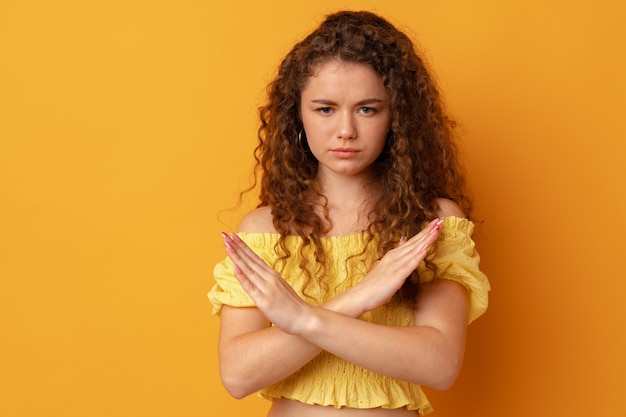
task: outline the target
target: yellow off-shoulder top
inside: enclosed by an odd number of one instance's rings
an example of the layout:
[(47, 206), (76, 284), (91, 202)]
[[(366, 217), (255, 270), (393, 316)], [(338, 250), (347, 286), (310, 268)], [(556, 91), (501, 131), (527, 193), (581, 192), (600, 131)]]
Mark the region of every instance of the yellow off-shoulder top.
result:
[[(288, 377), (261, 391), (260, 395), (265, 399), (287, 398), (310, 404), (329, 406), (359, 408), (395, 408), (406, 407), (410, 410), (419, 410), (421, 416), (433, 410), (419, 385), (385, 376), (360, 367), (327, 352), (323, 351), (313, 359)], [(343, 236), (325, 237), (322, 241), (327, 258), (324, 282), (320, 284), (313, 280), (308, 280), (299, 266), (301, 238), (294, 236), (287, 237), (286, 245), (292, 255), (283, 266), (282, 275), (302, 298), (315, 305), (320, 305), (357, 283), (364, 277), (377, 259), (375, 241), (369, 244), (364, 254), (360, 256), (368, 236), (365, 232)], [(479, 269), (479, 256), (475, 249), (471, 236), (474, 226), (469, 220), (456, 217), (445, 217), (441, 235), (429, 252), (427, 260), (436, 266), (436, 272), (426, 267), (424, 261), (418, 268), (420, 282), (425, 283), (437, 278), (457, 281), (466, 287), (470, 295), (469, 323), (486, 311), (490, 286), (488, 279)], [(242, 288), (233, 274), (233, 263), (227, 258), (215, 266), (214, 273), (216, 283), (207, 295), (213, 306), (213, 314), (219, 314), (223, 305), (238, 307), (254, 307), (254, 302)], [(364, 314), (361, 319), (369, 322), (393, 326), (410, 326), (414, 324), (414, 311), (412, 306), (395, 303), (389, 303), (376, 310)], [(270, 233), (239, 233), (240, 238), (271, 266), (277, 256), (274, 247), (281, 235)], [(305, 248), (303, 256), (311, 255), (312, 248)]]

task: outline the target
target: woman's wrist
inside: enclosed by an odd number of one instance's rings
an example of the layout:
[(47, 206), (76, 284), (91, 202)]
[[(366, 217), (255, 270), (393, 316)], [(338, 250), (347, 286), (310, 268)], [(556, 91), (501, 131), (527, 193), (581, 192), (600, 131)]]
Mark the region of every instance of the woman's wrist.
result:
[(368, 311), (362, 307), (363, 303), (359, 300), (358, 293), (358, 286), (349, 289), (340, 294), (339, 294), (329, 301), (321, 306), (323, 308), (349, 317), (358, 318)]

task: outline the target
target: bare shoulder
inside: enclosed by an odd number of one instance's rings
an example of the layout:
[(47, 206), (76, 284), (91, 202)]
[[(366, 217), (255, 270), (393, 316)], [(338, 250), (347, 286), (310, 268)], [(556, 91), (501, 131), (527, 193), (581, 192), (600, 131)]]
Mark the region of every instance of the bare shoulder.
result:
[(275, 233), (276, 231), (273, 222), (271, 208), (267, 206), (264, 206), (251, 211), (243, 217), (238, 227), (238, 232), (259, 233)]
[(466, 216), (459, 206), (453, 201), (445, 198), (438, 198), (436, 200), (438, 207), (437, 215), (441, 218), (450, 216), (454, 216), (462, 218), (465, 218)]

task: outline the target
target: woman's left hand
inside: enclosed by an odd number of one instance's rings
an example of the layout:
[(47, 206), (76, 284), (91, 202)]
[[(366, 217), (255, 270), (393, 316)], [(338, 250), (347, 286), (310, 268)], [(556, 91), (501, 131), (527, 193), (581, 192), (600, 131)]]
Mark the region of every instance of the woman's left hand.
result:
[(235, 234), (222, 233), (228, 256), (234, 264), (234, 271), (237, 279), (256, 304), (257, 308), (277, 327), (290, 334), (299, 335), (312, 317), (314, 307), (302, 300), (296, 293), (275, 270), (268, 265)]

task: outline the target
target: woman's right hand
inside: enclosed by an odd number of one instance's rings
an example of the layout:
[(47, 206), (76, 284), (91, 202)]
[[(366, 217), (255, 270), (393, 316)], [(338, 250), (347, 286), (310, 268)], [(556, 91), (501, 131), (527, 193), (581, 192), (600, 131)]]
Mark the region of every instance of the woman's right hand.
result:
[(356, 298), (356, 302), (361, 308), (363, 313), (377, 309), (384, 304), (401, 288), (405, 281), (423, 260), (428, 253), (428, 248), (438, 239), (444, 220), (436, 218), (420, 232), (408, 240), (402, 238), (398, 247), (387, 252), (379, 262), (375, 264), (361, 282), (343, 294)]

